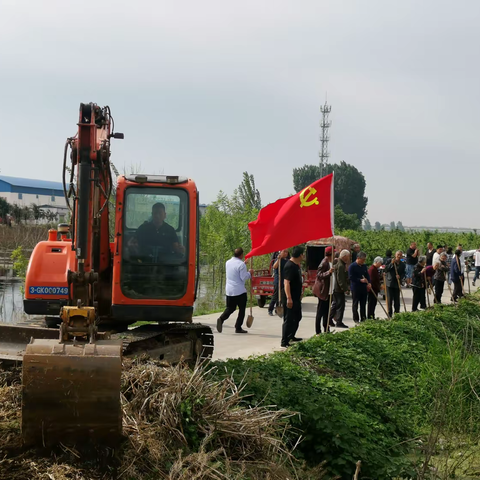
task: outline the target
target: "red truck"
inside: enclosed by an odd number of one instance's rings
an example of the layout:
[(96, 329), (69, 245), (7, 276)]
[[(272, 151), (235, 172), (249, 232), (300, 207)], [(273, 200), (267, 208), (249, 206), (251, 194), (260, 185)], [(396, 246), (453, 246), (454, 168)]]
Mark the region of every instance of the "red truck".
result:
[[(259, 269), (254, 271), (254, 275), (252, 279), (252, 290), (257, 300), (257, 303), (260, 308), (264, 307), (268, 299), (270, 299), (274, 292), (274, 284), (273, 269), (272, 269), (274, 261), (272, 260), (270, 264), (268, 269)], [(303, 278), (304, 280), (302, 293), (308, 285), (307, 282), (307, 276), (305, 272), (303, 272)]]

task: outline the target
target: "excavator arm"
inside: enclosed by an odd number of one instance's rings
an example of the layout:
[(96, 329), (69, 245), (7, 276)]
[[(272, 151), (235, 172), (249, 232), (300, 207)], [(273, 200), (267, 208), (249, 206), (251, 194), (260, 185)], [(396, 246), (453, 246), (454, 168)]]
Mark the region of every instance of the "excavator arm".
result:
[(112, 132), (112, 122), (109, 107), (101, 108), (92, 103), (80, 105), (78, 132), (69, 142), (72, 148), (71, 163), (71, 180), (67, 195), (72, 217), (72, 231), (71, 248), (73, 256), (67, 272), (68, 294), (68, 304), (63, 306), (60, 311), (61, 324), (57, 339), (34, 339), (27, 345), (23, 361), (22, 436), (25, 444), (48, 445), (59, 443), (98, 442), (105, 444), (115, 444), (121, 436), (120, 382), (121, 372), (122, 342), (118, 340), (98, 340), (97, 327), (101, 305), (109, 305), (110, 279), (108, 272), (111, 267), (108, 224), (108, 203), (112, 181), (110, 171), (110, 139), (115, 136)]

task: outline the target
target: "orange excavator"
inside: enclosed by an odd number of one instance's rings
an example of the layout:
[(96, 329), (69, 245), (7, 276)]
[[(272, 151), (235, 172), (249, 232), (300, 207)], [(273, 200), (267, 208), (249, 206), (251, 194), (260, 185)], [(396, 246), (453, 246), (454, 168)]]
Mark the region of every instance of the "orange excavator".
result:
[[(122, 417), (120, 399), (122, 356), (135, 356), (143, 353), (172, 363), (210, 357), (213, 351), (213, 336), (210, 327), (192, 323), (193, 309), (199, 278), (199, 195), (194, 181), (182, 176), (136, 174), (121, 176), (114, 182), (110, 160), (111, 139), (123, 139), (123, 134), (115, 133), (110, 108), (90, 103), (80, 105), (78, 133), (66, 142), (63, 166), (63, 182), (66, 201), (71, 213), (71, 224), (49, 232), (49, 239), (38, 243), (31, 256), (26, 276), (24, 309), (27, 314), (44, 315), (49, 328), (1, 325), (0, 330), (0, 360), (23, 360), (22, 435), (25, 444), (46, 446), (60, 443), (94, 442), (113, 445), (121, 438)], [(128, 327), (139, 321), (146, 323), (135, 328)]]

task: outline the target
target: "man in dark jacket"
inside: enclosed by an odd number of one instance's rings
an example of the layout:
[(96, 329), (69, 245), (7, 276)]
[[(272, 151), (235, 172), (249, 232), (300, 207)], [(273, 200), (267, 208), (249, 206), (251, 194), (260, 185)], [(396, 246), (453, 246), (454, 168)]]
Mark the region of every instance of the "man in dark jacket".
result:
[(422, 309), (426, 308), (426, 274), (426, 256), (421, 256), (418, 258), (418, 262), (415, 266), (412, 276), (413, 299), (412, 306), (412, 313), (418, 310), (419, 303)]
[(279, 297), (278, 293), (279, 277), (279, 263), (280, 265), (280, 278), (283, 282), (283, 271), (285, 266), (290, 256), (288, 251), (289, 250), (285, 249), (280, 252), (275, 252), (272, 259), (273, 263), (272, 269), (274, 273), (274, 291), (269, 305), (268, 312), (270, 316), (274, 316), (274, 308), (278, 303)]
[(385, 257), (383, 259), (383, 265), (385, 265), (385, 266), (391, 262), (392, 256), (392, 250), (388, 249), (387, 248)]
[(357, 256), (361, 249), (361, 247), (359, 244), (355, 244), (353, 247), (351, 254), (351, 257), (352, 263), (356, 261)]
[(336, 323), (335, 328), (348, 328), (348, 326), (343, 323), (344, 312), (345, 308), (345, 295), (349, 288), (347, 265), (350, 259), (350, 251), (345, 249), (340, 252), (338, 260), (334, 267), (334, 278), (333, 301), (332, 305), (331, 318), (334, 318)]
[(447, 255), (444, 251), (440, 254), (439, 261), (435, 263), (434, 269), (435, 271), (434, 276), (435, 298), (435, 302), (440, 304), (442, 303), (441, 299), (443, 294), (444, 286), (446, 279), (447, 273), (449, 269), (447, 265)]
[(395, 257), (385, 268), (386, 276), (386, 282), (388, 297), (388, 311), (391, 316), (392, 312), (392, 301), (393, 303), (395, 313), (400, 313), (400, 287), (401, 281), (404, 277), (406, 268), (404, 262), (400, 262), (404, 253), (400, 250), (396, 252)]
[(299, 341), (302, 339), (295, 336), (302, 318), (302, 304), (301, 304), (303, 280), (301, 266), (304, 256), (304, 247), (300, 246), (293, 247), (291, 258), (284, 267), (284, 278), (281, 285), (282, 291), (282, 304), (284, 307), (284, 320), (282, 328), (282, 334), (281, 347), (289, 347), (291, 342)]
[(333, 254), (332, 247), (327, 247), (325, 250), (325, 256), (318, 267), (316, 279), (319, 285), (318, 300), (315, 325), (316, 334), (321, 334), (321, 324), (323, 318), (323, 326), (326, 333), (329, 329), (329, 324), (328, 317), (330, 306), (331, 277), (334, 271), (333, 267), (332, 258)]
[(377, 304), (377, 300), (380, 290), (381, 285), (380, 281), (380, 277), (378, 269), (382, 266), (383, 262), (382, 257), (376, 257), (372, 266), (368, 269), (369, 277), (370, 275), (371, 288), (368, 294), (368, 315), (367, 315), (369, 319), (375, 319), (375, 309)]
[[(371, 288), (368, 270), (365, 264), (366, 254), (360, 251), (357, 255), (356, 261), (351, 264), (348, 271), (349, 276), (353, 302), (352, 309), (354, 322), (357, 323), (366, 319), (366, 306), (368, 289)], [(358, 311), (359, 303), (360, 305), (360, 318)]]
[(462, 251), (459, 249), (457, 249), (451, 263), (450, 277), (452, 282), (454, 283), (453, 299), (455, 303), (459, 298), (464, 296), (463, 289), (463, 277), (461, 263), (462, 255)]

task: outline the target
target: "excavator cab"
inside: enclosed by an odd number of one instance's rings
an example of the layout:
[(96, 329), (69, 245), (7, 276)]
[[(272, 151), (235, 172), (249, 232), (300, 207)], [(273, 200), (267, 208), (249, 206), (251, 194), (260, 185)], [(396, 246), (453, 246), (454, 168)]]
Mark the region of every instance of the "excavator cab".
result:
[(140, 318), (155, 319), (155, 321), (191, 321), (195, 292), (196, 236), (198, 215), (197, 210), (198, 194), (194, 182), (185, 177), (158, 175), (131, 175), (119, 178), (117, 190), (117, 230), (114, 261), (114, 279), (112, 303), (113, 316), (119, 321), (127, 322)]

